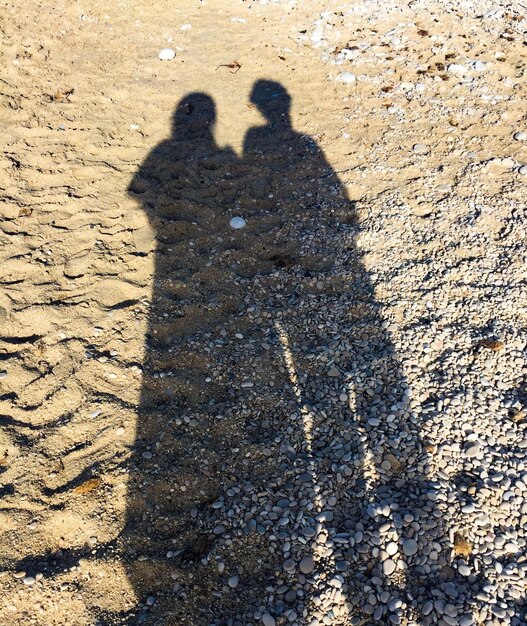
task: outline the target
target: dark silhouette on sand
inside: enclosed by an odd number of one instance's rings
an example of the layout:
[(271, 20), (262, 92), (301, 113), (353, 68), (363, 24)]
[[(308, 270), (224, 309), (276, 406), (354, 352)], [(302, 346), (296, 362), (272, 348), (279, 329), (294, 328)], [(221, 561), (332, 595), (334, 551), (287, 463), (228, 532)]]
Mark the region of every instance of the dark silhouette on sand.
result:
[[(382, 567), (383, 538), (373, 554), (365, 538), (390, 522), (396, 544), (416, 532), (407, 514), (421, 524), (438, 515), (431, 500), (427, 511), (420, 510), (419, 485), (426, 477), (427, 457), (415, 418), (411, 423), (407, 386), (354, 240), (357, 228), (353, 203), (314, 139), (294, 131), (290, 118), (291, 97), (279, 83), (263, 80), (255, 83), (250, 99), (266, 119), (264, 124), (247, 131), (242, 159), (216, 144), (213, 133), (215, 109), (212, 99), (202, 92), (187, 95), (176, 108), (172, 136), (150, 152), (130, 184), (129, 192), (141, 202), (156, 236), (155, 268), (136, 442), (131, 466), (126, 526), (121, 538), (128, 575), (140, 601), (155, 595), (155, 603), (132, 618), (152, 624), (221, 624), (220, 615), (248, 615), (263, 606), (278, 617), (291, 606), (277, 596), (269, 607), (267, 588), (283, 570), (285, 560), (315, 556), (313, 575), (303, 578), (303, 607), (312, 607), (314, 597), (326, 593), (328, 580), (339, 574), (343, 581), (340, 605), (348, 601), (347, 614), (356, 616), (364, 602), (364, 585), (391, 590), (376, 623), (389, 623), (389, 602), (398, 598), (419, 610), (424, 591), (441, 582), (441, 572), (426, 573), (415, 559), (406, 559), (408, 569), (385, 577)], [(254, 499), (261, 491), (277, 508), (273, 517), (262, 516)], [(301, 511), (303, 532), (291, 532), (292, 522), (276, 523)], [(235, 232), (228, 223), (233, 216), (243, 216), (247, 227)], [(335, 536), (353, 536), (352, 544), (324, 545)], [(235, 505), (246, 492), (246, 510), (239, 512)], [(226, 578), (238, 575), (236, 590), (229, 589)], [(403, 439), (413, 458), (400, 458)], [(300, 574), (279, 575), (289, 586)], [(350, 623), (344, 614), (334, 617), (334, 624)], [(442, 533), (439, 521), (433, 537)]]

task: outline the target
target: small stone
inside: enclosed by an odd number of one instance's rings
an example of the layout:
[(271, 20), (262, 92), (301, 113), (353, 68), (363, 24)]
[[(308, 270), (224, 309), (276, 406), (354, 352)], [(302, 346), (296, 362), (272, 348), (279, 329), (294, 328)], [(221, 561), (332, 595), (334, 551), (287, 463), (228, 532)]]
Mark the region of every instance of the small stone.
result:
[(477, 445), (473, 445), (466, 449), (465, 453), (467, 457), (471, 458), (475, 457), (479, 454), (480, 450), (481, 449), (479, 444), (475, 444)]
[(355, 82), (356, 81), (356, 77), (353, 73), (347, 72), (342, 72), (337, 78), (337, 80), (346, 84), (351, 84)]
[(301, 561), (299, 565), (299, 567), (300, 571), (304, 574), (309, 574), (313, 571), (314, 567), (314, 560), (312, 556), (305, 556)]
[(5, 379), (7, 376), (7, 371), (0, 371), (0, 380), (3, 379)]
[(481, 512), (476, 519), (475, 522), (477, 525), (482, 527), (490, 524), (490, 520), (489, 515), (485, 512)]
[(229, 588), (230, 586), (233, 590), (234, 589), (238, 586), (239, 582), (239, 580), (238, 576), (233, 576), (229, 578), (228, 582)]
[(447, 68), (447, 72), (457, 75), (462, 75), (466, 73), (467, 73), (467, 67), (463, 65), (459, 64), (450, 64)]
[(418, 545), (416, 541), (412, 539), (405, 539), (403, 542), (403, 547), (402, 545), (403, 553), (407, 556), (412, 556), (416, 554), (418, 550)]
[(527, 165), (521, 165), (518, 170), (519, 174), (523, 175), (527, 175)]
[(513, 138), (518, 141), (525, 141), (527, 138), (527, 133), (523, 131), (519, 131), (515, 133), (514, 132)]
[(32, 576), (25, 576), (23, 579), (23, 583), (28, 586), (32, 586), (36, 581), (36, 578)]
[(268, 613), (264, 613), (261, 618), (261, 619), (263, 626), (275, 626), (276, 623), (274, 618)]
[(231, 219), (229, 223), (232, 229), (241, 229), (245, 227), (246, 225), (246, 221), (243, 217), (237, 216), (236, 216), (232, 218)]
[(159, 53), (159, 59), (164, 61), (171, 60), (176, 56), (176, 54), (174, 50), (170, 48), (163, 48)]
[(296, 591), (292, 590), (289, 590), (285, 595), (285, 601), (291, 604), (295, 602), (297, 598), (297, 594)]
[(394, 561), (390, 559), (387, 559), (387, 560), (383, 562), (383, 570), (384, 574), (388, 576), (392, 574), (395, 570), (396, 569), (396, 565)]
[(386, 548), (386, 552), (391, 556), (395, 555), (398, 551), (398, 547), (396, 542), (391, 542), (387, 544)]
[(289, 572), (290, 572), (294, 571), (295, 567), (295, 564), (293, 559), (287, 559), (284, 563), (284, 569)]
[(486, 63), (482, 61), (478, 60), (477, 60), (470, 63), (470, 67), (475, 70), (479, 72), (483, 71), (486, 67)]
[(426, 144), (418, 143), (417, 143), (413, 145), (413, 152), (417, 154), (425, 154), (429, 153), (430, 149)]
[(466, 577), (470, 575), (471, 573), (471, 569), (467, 565), (461, 564), (463, 565), (459, 565), (458, 570), (461, 575)]
[(338, 369), (339, 368), (333, 367), (328, 371), (328, 376), (331, 377), (338, 377), (340, 373)]
[(15, 572), (13, 575), (15, 579), (20, 579), (25, 577), (26, 576), (26, 572), (24, 571), (18, 571), (20, 572)]
[(428, 601), (423, 605), (422, 612), (424, 616), (427, 616), (432, 611), (434, 607), (432, 601)]
[(155, 604), (156, 600), (155, 596), (149, 596), (146, 601), (147, 606), (152, 606)]
[(153, 453), (150, 451), (146, 451), (142, 453), (142, 457), (145, 459), (151, 459), (153, 457)]

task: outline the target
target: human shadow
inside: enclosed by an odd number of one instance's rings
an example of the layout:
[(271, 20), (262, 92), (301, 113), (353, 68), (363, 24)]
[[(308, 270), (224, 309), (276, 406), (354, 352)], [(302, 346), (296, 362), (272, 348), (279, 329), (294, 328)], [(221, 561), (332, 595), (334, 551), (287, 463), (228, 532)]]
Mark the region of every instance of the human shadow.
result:
[[(355, 241), (360, 227), (346, 190), (313, 138), (294, 131), (290, 118), (291, 97), (280, 83), (264, 80), (255, 83), (250, 100), (266, 120), (247, 132), (242, 160), (229, 148), (219, 148), (214, 139), (215, 106), (209, 95), (194, 92), (181, 100), (174, 115), (173, 134), (150, 153), (129, 185), (129, 193), (142, 204), (156, 239), (153, 287), (148, 319), (140, 408), (129, 482), (126, 523), (121, 539), (127, 572), (141, 605), (131, 619), (154, 624), (236, 624), (265, 623), (396, 624), (412, 616), (416, 623), (434, 624), (435, 612), (425, 616), (422, 607), (456, 576), (441, 548), (444, 531), (434, 489), (429, 483), (428, 455), (406, 380)], [(231, 218), (243, 217), (235, 230)]]

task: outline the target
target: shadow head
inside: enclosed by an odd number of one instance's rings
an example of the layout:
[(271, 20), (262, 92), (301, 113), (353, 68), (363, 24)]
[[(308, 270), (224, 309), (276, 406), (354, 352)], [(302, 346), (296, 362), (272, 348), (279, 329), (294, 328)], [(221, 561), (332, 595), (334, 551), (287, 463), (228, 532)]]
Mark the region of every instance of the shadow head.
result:
[(251, 93), (250, 100), (258, 109), (263, 116), (271, 123), (288, 123), (291, 105), (291, 97), (286, 89), (280, 83), (269, 80), (258, 80), (254, 85)]
[(208, 94), (200, 92), (195, 92), (187, 95), (179, 102), (173, 115), (172, 122), (172, 130), (174, 135), (189, 134), (200, 134), (205, 135), (211, 133), (216, 119), (216, 107), (214, 101)]

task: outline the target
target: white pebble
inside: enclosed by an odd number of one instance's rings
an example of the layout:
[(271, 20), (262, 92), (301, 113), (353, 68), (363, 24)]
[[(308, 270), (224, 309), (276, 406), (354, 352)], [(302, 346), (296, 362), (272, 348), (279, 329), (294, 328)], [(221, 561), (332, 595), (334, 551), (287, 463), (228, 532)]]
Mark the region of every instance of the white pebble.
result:
[(173, 59), (176, 55), (175, 51), (173, 49), (169, 48), (163, 48), (159, 53), (159, 59), (164, 61)]
[(246, 225), (246, 221), (243, 217), (236, 216), (231, 219), (229, 223), (232, 228), (235, 229), (241, 229), (245, 227)]
[(453, 74), (458, 75), (462, 75), (466, 73), (467, 71), (467, 67), (463, 65), (459, 64), (451, 64), (447, 67), (447, 71)]
[(342, 72), (337, 78), (337, 80), (346, 84), (351, 84), (355, 82), (356, 81), (356, 77), (353, 73), (347, 72)]
[(527, 138), (527, 133), (523, 131), (519, 131), (515, 133), (514, 132), (513, 138), (518, 141), (525, 141)]
[(420, 143), (416, 143), (413, 147), (413, 152), (417, 154), (424, 154), (428, 153), (430, 149), (427, 145)]
[(483, 62), (478, 60), (477, 61), (473, 61), (470, 63), (470, 67), (475, 70), (480, 72), (484, 70), (486, 66), (487, 65)]

